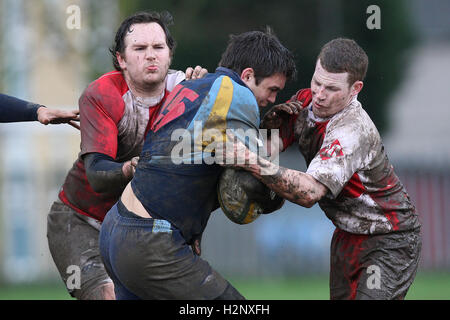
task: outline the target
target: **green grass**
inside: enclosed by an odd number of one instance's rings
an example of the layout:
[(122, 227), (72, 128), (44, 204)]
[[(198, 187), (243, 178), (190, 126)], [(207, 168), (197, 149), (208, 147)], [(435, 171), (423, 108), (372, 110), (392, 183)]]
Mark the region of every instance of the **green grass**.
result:
[[(245, 280), (231, 279), (232, 284), (248, 299), (263, 300), (329, 300), (329, 284), (328, 275), (322, 276), (315, 276), (275, 280), (277, 279)], [(450, 272), (438, 272), (434, 273), (428, 272), (419, 272), (417, 275), (413, 284), (409, 289), (406, 300), (450, 300)]]
[(406, 299), (411, 300), (450, 300), (450, 272), (440, 272), (436, 273), (418, 273), (415, 280), (409, 290)]
[[(248, 279), (230, 278), (230, 282), (248, 299), (255, 300), (329, 300), (328, 275), (276, 279)], [(419, 272), (405, 299), (412, 300), (450, 300), (450, 272), (444, 273), (435, 273)], [(40, 284), (8, 286), (4, 285), (0, 286), (0, 300), (68, 300), (72, 299), (68, 294), (62, 283), (54, 284)]]
[(48, 283), (44, 284), (39, 284), (17, 285), (0, 285), (0, 300), (69, 300), (73, 299), (68, 293), (63, 284), (57, 283)]
[(299, 277), (294, 278), (268, 279), (230, 279), (230, 281), (247, 299), (256, 300), (324, 300), (329, 299), (328, 275), (323, 275), (321, 276)]

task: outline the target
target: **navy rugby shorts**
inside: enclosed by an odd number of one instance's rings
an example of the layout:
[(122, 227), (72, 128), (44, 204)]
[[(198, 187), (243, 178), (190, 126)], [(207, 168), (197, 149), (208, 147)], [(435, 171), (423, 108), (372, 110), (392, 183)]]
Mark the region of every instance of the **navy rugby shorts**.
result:
[(114, 283), (116, 299), (121, 300), (146, 299), (180, 300), (243, 299), (236, 289), (210, 266), (208, 262), (196, 255), (184, 239), (180, 231), (166, 220), (140, 217), (131, 212), (119, 201), (107, 214), (102, 224), (99, 241), (100, 245), (100, 253), (106, 269)]

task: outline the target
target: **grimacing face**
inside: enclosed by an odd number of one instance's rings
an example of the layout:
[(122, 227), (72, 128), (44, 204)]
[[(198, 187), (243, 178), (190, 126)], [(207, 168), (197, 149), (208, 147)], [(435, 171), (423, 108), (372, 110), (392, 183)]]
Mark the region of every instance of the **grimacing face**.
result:
[(152, 91), (165, 85), (165, 81), (171, 61), (171, 53), (166, 41), (166, 36), (163, 30), (159, 24), (155, 22), (145, 23), (135, 24), (131, 26), (129, 31), (125, 38), (125, 49), (123, 55), (118, 54), (117, 58), (129, 86), (139, 92)]
[(324, 118), (330, 117), (344, 109), (351, 101), (355, 95), (359, 93), (363, 85), (362, 81), (357, 81), (353, 84), (349, 86), (348, 79), (348, 72), (340, 73), (332, 73), (325, 70), (318, 59), (317, 61), (315, 71), (311, 81), (312, 101), (312, 109), (314, 114), (319, 117)]

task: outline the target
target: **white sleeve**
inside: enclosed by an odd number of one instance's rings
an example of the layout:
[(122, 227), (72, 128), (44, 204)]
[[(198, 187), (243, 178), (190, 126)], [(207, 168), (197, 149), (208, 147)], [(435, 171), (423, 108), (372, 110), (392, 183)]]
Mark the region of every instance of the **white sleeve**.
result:
[(356, 172), (365, 167), (371, 143), (364, 131), (358, 130), (357, 126), (353, 125), (342, 125), (342, 122), (337, 124), (331, 124), (326, 133), (320, 149), (311, 162), (306, 172), (327, 187), (336, 198), (348, 182)]
[(166, 88), (168, 91), (172, 91), (175, 87), (177, 85), (182, 81), (185, 80), (185, 73), (182, 71), (180, 71), (169, 69), (166, 82)]

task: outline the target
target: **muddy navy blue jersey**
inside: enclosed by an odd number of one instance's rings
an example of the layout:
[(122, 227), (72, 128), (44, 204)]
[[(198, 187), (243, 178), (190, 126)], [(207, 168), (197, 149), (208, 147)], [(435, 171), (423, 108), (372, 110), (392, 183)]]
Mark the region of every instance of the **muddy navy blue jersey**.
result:
[(135, 194), (153, 218), (167, 220), (180, 230), (188, 243), (203, 232), (212, 210), (216, 208), (216, 184), (222, 168), (214, 162), (214, 142), (227, 140), (226, 132), (230, 131), (253, 151), (257, 152), (262, 143), (258, 136), (260, 117), (256, 99), (251, 91), (241, 80), (237, 73), (225, 68), (218, 68), (215, 72), (197, 80), (185, 81), (178, 85), (167, 98), (151, 128), (147, 134), (137, 169), (131, 185)]
[(25, 101), (17, 98), (2, 94), (0, 94), (0, 122), (8, 122), (31, 121), (37, 121), (37, 110), (40, 106), (40, 105)]

